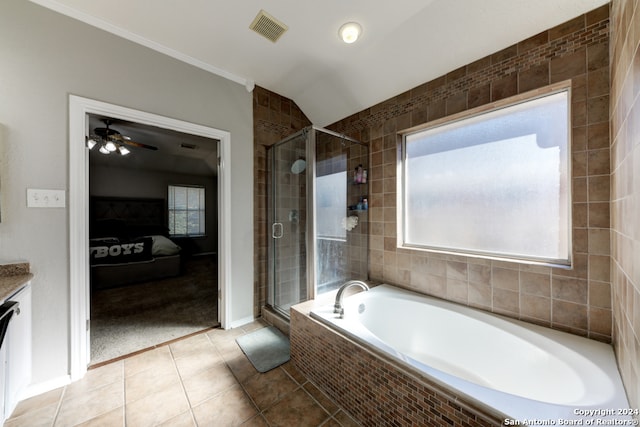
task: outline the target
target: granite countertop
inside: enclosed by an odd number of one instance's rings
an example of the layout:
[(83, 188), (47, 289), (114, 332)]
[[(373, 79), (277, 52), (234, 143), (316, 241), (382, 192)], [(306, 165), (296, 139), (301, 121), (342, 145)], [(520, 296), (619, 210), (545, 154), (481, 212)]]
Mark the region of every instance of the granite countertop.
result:
[(12, 295), (32, 279), (33, 275), (30, 271), (29, 263), (23, 262), (7, 264), (0, 264), (0, 302), (4, 301), (7, 298)]

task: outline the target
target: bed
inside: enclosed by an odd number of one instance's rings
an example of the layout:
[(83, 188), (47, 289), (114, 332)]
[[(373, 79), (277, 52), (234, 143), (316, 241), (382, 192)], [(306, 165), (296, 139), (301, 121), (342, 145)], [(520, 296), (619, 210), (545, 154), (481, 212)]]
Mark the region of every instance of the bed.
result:
[(90, 200), (90, 244), (91, 288), (95, 290), (104, 289), (142, 282), (177, 276), (181, 274), (181, 248), (169, 238), (165, 217), (166, 203), (164, 199), (100, 197), (93, 196)]

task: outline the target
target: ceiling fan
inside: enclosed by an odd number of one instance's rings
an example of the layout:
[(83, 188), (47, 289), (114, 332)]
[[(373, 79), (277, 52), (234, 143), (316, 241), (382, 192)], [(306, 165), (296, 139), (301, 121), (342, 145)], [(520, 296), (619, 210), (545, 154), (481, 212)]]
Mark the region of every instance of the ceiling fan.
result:
[(131, 152), (126, 146), (130, 146), (154, 150), (158, 148), (154, 146), (133, 141), (130, 137), (123, 135), (117, 130), (110, 128), (110, 125), (114, 122), (110, 119), (103, 119), (104, 127), (97, 127), (91, 135), (85, 138), (88, 149), (92, 149), (99, 146), (98, 151), (103, 154), (110, 154), (116, 152), (122, 155), (126, 155)]

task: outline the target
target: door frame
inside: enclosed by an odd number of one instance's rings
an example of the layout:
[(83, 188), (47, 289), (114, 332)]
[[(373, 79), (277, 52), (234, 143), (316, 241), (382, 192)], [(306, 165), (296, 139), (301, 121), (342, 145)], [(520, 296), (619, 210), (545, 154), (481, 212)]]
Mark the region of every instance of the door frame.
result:
[(218, 185), (218, 315), (222, 329), (230, 327), (231, 282), (230, 284), (231, 252), (229, 231), (231, 227), (231, 209), (230, 164), (231, 136), (230, 132), (163, 116), (73, 95), (69, 95), (69, 195), (68, 199), (69, 221), (69, 231), (70, 319), (70, 380), (74, 381), (83, 377), (90, 361), (90, 328), (89, 229), (89, 155), (85, 140), (89, 130), (87, 114), (97, 114), (219, 140)]

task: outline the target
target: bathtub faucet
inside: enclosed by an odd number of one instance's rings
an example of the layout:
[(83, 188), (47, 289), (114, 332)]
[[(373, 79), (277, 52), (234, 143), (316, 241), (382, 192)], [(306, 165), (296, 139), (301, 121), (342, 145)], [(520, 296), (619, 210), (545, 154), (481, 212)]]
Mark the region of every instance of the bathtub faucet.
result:
[(335, 302), (334, 307), (334, 313), (338, 313), (342, 316), (344, 312), (342, 305), (342, 300), (344, 291), (353, 286), (360, 286), (364, 292), (369, 290), (368, 285), (362, 281), (358, 280), (352, 280), (343, 284), (339, 289), (337, 293)]

